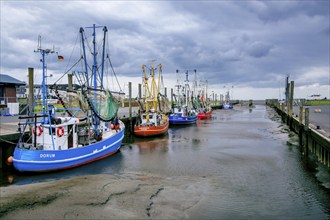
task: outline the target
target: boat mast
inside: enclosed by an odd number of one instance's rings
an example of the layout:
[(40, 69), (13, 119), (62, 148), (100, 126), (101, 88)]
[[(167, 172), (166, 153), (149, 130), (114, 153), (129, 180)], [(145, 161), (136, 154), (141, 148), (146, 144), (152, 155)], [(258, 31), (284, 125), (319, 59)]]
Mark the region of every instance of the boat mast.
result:
[[(94, 93), (94, 108), (96, 109), (98, 108), (97, 103), (96, 97), (96, 93), (98, 85), (97, 80), (98, 80), (97, 75), (97, 56), (98, 54), (96, 48), (96, 28), (99, 28), (103, 26), (96, 26), (94, 23), (92, 27), (86, 27), (88, 28), (92, 28), (93, 30), (93, 42), (92, 40), (93, 45), (93, 49), (92, 53), (93, 57), (92, 76), (90, 79), (90, 83), (87, 81), (89, 81), (88, 68), (87, 60), (85, 48), (84, 37), (84, 33), (83, 35), (84, 29), (80, 27), (80, 31), (82, 38), (82, 44), (84, 56), (85, 68), (85, 73), (87, 84), (87, 89), (91, 85), (93, 85)], [(96, 119), (97, 117), (95, 112), (93, 112), (94, 124), (94, 129), (96, 130), (98, 129), (99, 121)], [(104, 34), (104, 40), (103, 44), (105, 44), (105, 38), (107, 30), (106, 26), (103, 28)], [(101, 76), (98, 76), (103, 78), (103, 72), (104, 58), (102, 61), (102, 71)], [(102, 81), (103, 83), (102, 79), (99, 79), (101, 83), (101, 88), (103, 88)], [(104, 56), (104, 47), (103, 49), (103, 58)]]
[[(95, 28), (95, 24), (93, 24), (93, 54), (92, 52), (93, 56), (93, 64), (92, 71), (94, 83), (94, 91), (96, 91), (97, 87), (97, 74), (96, 76), (97, 70), (97, 62), (96, 58), (97, 54), (96, 49), (96, 37)], [(96, 92), (94, 92), (94, 98), (96, 99)], [(95, 104), (96, 102), (96, 100), (94, 100)]]
[[(158, 67), (158, 89), (156, 97), (161, 93), (161, 80), (162, 68), (162, 64), (159, 64)], [(155, 105), (157, 105), (156, 103)], [(155, 109), (158, 107), (154, 106), (157, 107)]]
[(193, 96), (197, 97), (196, 93), (197, 81), (197, 75), (196, 77), (197, 73), (196, 75), (197, 70), (195, 68), (194, 70), (195, 74), (194, 79), (194, 85), (193, 92)]
[(178, 69), (176, 70), (177, 76), (177, 85), (174, 86), (177, 87), (177, 92), (176, 90), (178, 98), (177, 102), (178, 102), (180, 103), (176, 103), (180, 106), (182, 106), (181, 99), (180, 89), (181, 85), (179, 83), (179, 73), (178, 75), (179, 71)]
[(86, 54), (85, 46), (84, 37), (84, 30), (81, 26), (80, 30), (82, 41), (83, 55), (85, 66), (85, 76), (87, 85), (86, 85), (88, 89), (89, 85), (88, 72), (88, 68)]
[(186, 106), (188, 106), (188, 95), (189, 97), (188, 89), (189, 85), (188, 74), (188, 69), (186, 72), (186, 78), (185, 82), (186, 82), (185, 86), (186, 94)]
[(42, 106), (43, 122), (46, 122), (45, 117), (47, 113), (48, 108), (47, 103), (47, 94), (46, 81), (45, 81), (47, 76), (46, 75), (46, 68), (47, 68), (45, 60), (45, 55), (47, 55), (50, 53), (54, 53), (54, 50), (48, 49), (42, 49), (41, 46), (41, 37), (39, 34), (38, 39), (38, 49), (33, 52), (40, 52), (42, 56), (42, 61), (41, 59), (42, 65), (42, 82), (41, 86), (42, 92)]
[(206, 102), (204, 103), (208, 103), (208, 80), (206, 80), (206, 96), (205, 94), (206, 98), (205, 96), (206, 100), (205, 98)]
[(151, 85), (151, 96), (153, 97), (151, 97), (153, 101), (153, 105), (152, 106), (155, 111), (156, 111), (157, 107), (157, 90), (158, 90), (156, 85), (155, 78), (155, 71), (154, 60), (152, 60), (151, 69), (152, 84)]
[(103, 46), (102, 60), (101, 71), (100, 84), (101, 82), (102, 89), (104, 89), (103, 87), (103, 83), (104, 67), (104, 63), (105, 51), (105, 47), (106, 35), (107, 31), (108, 31), (106, 26), (104, 26), (103, 31), (104, 31)]
[(144, 87), (144, 95), (145, 109), (146, 121), (149, 122), (149, 113), (148, 115), (149, 109), (149, 105), (148, 100), (149, 96), (148, 79), (146, 73), (146, 65), (144, 64), (143, 63), (142, 67), (144, 78), (143, 77)]

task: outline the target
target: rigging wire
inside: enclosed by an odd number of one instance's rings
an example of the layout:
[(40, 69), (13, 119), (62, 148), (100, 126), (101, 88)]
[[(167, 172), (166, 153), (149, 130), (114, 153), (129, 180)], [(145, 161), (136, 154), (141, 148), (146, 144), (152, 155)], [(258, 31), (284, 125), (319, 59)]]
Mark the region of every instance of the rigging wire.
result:
[(108, 36), (110, 35), (107, 35), (107, 39), (105, 40), (107, 40), (106, 49), (107, 53), (106, 54), (106, 58), (108, 59), (112, 72), (114, 75), (117, 82), (119, 88), (119, 92), (123, 92), (123, 90), (121, 88), (120, 84), (118, 80), (117, 75), (113, 67), (113, 65), (110, 58), (110, 51), (109, 40)]

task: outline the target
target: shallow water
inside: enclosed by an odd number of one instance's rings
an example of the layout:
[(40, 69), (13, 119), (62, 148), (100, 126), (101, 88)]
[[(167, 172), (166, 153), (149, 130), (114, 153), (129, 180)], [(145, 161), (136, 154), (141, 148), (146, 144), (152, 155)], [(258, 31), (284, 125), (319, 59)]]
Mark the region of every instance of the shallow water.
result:
[[(265, 106), (261, 105), (251, 109), (237, 107), (231, 111), (220, 110), (214, 111), (212, 119), (200, 121), (195, 125), (183, 127), (171, 127), (167, 135), (157, 138), (144, 139), (136, 137), (134, 143), (122, 146), (121, 151), (113, 156), (79, 168), (56, 173), (32, 175), (13, 174), (14, 184), (26, 184), (83, 175), (103, 173), (118, 175), (131, 172), (140, 172), (153, 174), (167, 178), (184, 177), (189, 181), (204, 179), (206, 181), (187, 183), (192, 185), (186, 192), (191, 191), (191, 196), (187, 195), (173, 194), (173, 201), (175, 197), (186, 196), (182, 200), (192, 202), (194, 207), (188, 217), (195, 219), (330, 219), (330, 180), (329, 170), (314, 161), (304, 159), (297, 144), (297, 136), (289, 131), (287, 127), (281, 123), (280, 118), (273, 110)], [(198, 200), (198, 205), (193, 203)]]

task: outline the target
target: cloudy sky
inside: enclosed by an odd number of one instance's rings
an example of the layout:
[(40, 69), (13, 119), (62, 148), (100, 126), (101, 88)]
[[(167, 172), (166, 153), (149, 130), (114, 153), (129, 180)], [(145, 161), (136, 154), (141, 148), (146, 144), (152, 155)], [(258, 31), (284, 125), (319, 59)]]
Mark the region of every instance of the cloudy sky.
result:
[[(66, 58), (61, 63), (55, 62), (56, 58), (49, 57), (48, 71), (52, 72), (54, 80), (67, 70), (68, 64), (81, 27), (86, 27), (94, 24), (108, 27), (111, 60), (122, 88), (127, 91), (127, 82), (133, 82), (133, 96), (137, 91), (137, 85), (142, 79), (141, 65), (153, 60), (162, 64), (165, 87), (172, 88), (176, 81), (176, 68), (181, 71), (197, 69), (198, 80), (208, 80), (208, 93), (223, 94), (229, 90), (234, 99), (252, 99), (283, 98), (285, 78), (289, 73), (290, 79), (295, 81), (295, 97), (305, 98), (313, 94), (320, 94), (324, 97), (330, 97), (329, 55), (330, 45), (329, 12), (330, 4), (328, 0), (302, 1), (289, 0), (285, 1), (215, 1), (64, 1), (1, 1), (1, 73), (10, 75), (27, 82), (27, 67), (40, 68), (39, 55), (33, 52), (37, 47), (38, 35), (42, 35), (42, 46), (53, 48)], [(195, 77), (191, 70), (190, 80)], [(36, 81), (41, 80), (36, 75)]]

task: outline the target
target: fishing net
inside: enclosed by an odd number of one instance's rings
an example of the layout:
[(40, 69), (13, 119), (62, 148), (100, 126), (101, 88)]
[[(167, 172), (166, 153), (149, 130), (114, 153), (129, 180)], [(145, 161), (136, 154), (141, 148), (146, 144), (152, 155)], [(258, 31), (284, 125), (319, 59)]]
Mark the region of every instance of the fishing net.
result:
[(87, 90), (84, 94), (89, 107), (98, 118), (103, 121), (111, 121), (117, 114), (119, 107), (119, 103), (114, 97), (109, 90), (96, 91), (94, 90)]
[(158, 97), (159, 110), (163, 113), (165, 114), (170, 112), (169, 101), (167, 97), (161, 94), (159, 94)]
[(86, 101), (82, 95), (81, 92), (71, 92), (63, 91), (55, 89), (55, 93), (60, 102), (58, 106), (57, 107), (59, 110), (59, 112), (65, 112), (69, 115), (80, 119), (80, 121), (83, 121), (87, 119), (88, 107), (88, 105)]

